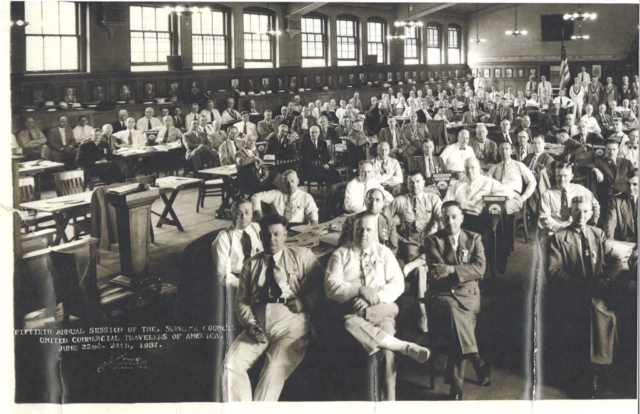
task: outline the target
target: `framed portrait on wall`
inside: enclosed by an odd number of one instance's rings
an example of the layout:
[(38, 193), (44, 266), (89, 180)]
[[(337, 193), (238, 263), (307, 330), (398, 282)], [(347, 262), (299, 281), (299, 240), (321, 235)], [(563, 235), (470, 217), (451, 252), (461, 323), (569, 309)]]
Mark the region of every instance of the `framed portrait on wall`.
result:
[(497, 78), (501, 78), (502, 76), (502, 69), (500, 68), (495, 68), (494, 71), (494, 77)]
[(379, 83), (383, 83), (383, 73), (381, 72), (377, 72), (376, 75), (376, 81)]
[(310, 80), (308, 75), (303, 75), (303, 87), (306, 89), (310, 89), (311, 87), (311, 85)]
[(239, 89), (239, 79), (235, 78), (234, 78), (230, 80), (230, 86), (231, 90), (235, 90)]
[(270, 78), (268, 77), (262, 77), (261, 80), (261, 89), (266, 91), (266, 90), (270, 89)]
[(455, 69), (454, 72), (454, 74), (455, 78), (459, 78), (460, 76), (460, 71), (459, 69)]
[(393, 82), (393, 73), (391, 72), (387, 72), (387, 82)]
[(412, 73), (412, 80), (416, 81), (417, 79), (417, 73), (418, 72), (414, 71)]
[(171, 81), (167, 81), (167, 96), (169, 101), (173, 102), (177, 102), (179, 98), (180, 94), (180, 81), (176, 80), (169, 80)]
[(348, 85), (352, 86), (356, 84), (356, 78), (355, 74), (352, 73), (348, 75)]
[(93, 101), (103, 101), (108, 100), (107, 92), (107, 88), (105, 84), (103, 83), (92, 83), (94, 84), (90, 84), (90, 88), (91, 94), (90, 99)]
[(156, 82), (150, 81), (148, 81), (143, 83), (143, 94), (142, 99), (146, 100), (149, 99), (155, 99), (156, 95)]
[(524, 78), (525, 76), (525, 70), (522, 68), (518, 68), (517, 71), (517, 78)]
[(399, 82), (403, 80), (402, 76), (402, 72), (400, 71), (396, 71), (396, 82)]
[(31, 104), (34, 106), (40, 106), (44, 105), (44, 104), (47, 99), (47, 91), (48, 87), (43, 85), (44, 86), (37, 86), (32, 88), (31, 91)]
[(135, 99), (134, 94), (134, 85), (130, 82), (125, 82), (121, 83), (118, 83), (116, 89), (118, 102), (125, 102), (130, 100)]
[(596, 76), (599, 78), (597, 79), (602, 79), (601, 65), (592, 65), (592, 76)]
[(410, 75), (409, 71), (405, 71), (404, 74), (404, 80), (408, 81), (410, 79)]
[(472, 70), (472, 76), (477, 77), (478, 77), (478, 70), (479, 69), (475, 68), (473, 69)]
[(490, 68), (487, 68), (483, 69), (483, 77), (486, 78), (490, 78), (491, 76), (491, 72)]
[(297, 85), (297, 77), (295, 76), (290, 76), (289, 81), (289, 89), (296, 89)]
[(505, 77), (508, 78), (513, 78), (513, 69), (511, 68), (506, 68), (505, 71)]
[(368, 75), (368, 82), (369, 82), (373, 83), (375, 80), (375, 73), (373, 72), (369, 72)]
[(425, 77), (425, 71), (420, 71), (419, 75), (419, 79), (422, 83), (423, 82), (426, 80)]
[(79, 102), (79, 95), (78, 97), (79, 89), (79, 85), (66, 85), (62, 87), (62, 97), (61, 101), (63, 102), (70, 103), (75, 103)]
[(255, 85), (254, 78), (250, 77), (246, 79), (246, 91), (249, 92), (253, 92), (255, 89)]
[(330, 87), (333, 86), (332, 78), (333, 78), (331, 74), (328, 74), (326, 77), (326, 86)]
[(434, 72), (434, 79), (437, 81), (439, 77), (439, 72), (440, 71), (436, 70)]
[(324, 85), (324, 75), (321, 75), (319, 74), (314, 76), (314, 84), (315, 88), (321, 88), (326, 85)]
[(345, 75), (341, 74), (339, 74), (338, 77), (338, 87), (340, 88), (344, 88), (346, 86), (345, 83)]
[(536, 68), (530, 68), (529, 70), (529, 74), (530, 78), (532, 76), (535, 78), (537, 75), (536, 71), (537, 72)]
[(284, 91), (286, 82), (284, 77), (280, 76), (276, 78), (276, 90), (279, 91)]
[(359, 76), (359, 83), (361, 84), (365, 84), (366, 82), (365, 74), (364, 73), (360, 73)]

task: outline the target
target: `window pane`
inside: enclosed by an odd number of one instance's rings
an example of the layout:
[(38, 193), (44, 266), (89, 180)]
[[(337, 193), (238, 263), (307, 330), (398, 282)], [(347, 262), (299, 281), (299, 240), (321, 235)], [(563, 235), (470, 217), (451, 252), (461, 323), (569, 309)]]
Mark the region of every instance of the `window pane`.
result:
[(221, 12), (213, 12), (213, 29), (212, 33), (215, 34), (223, 35), (224, 33), (225, 28), (224, 19), (224, 14)]
[(460, 49), (454, 48), (456, 49), (449, 49), (448, 52), (448, 63), (451, 64), (459, 64), (460, 62)]
[(133, 63), (140, 63), (144, 62), (144, 55), (143, 34), (140, 32), (131, 32), (131, 50), (132, 56), (131, 58)]
[(144, 62), (156, 62), (158, 58), (158, 49), (156, 33), (152, 33), (144, 32)]
[(25, 27), (25, 34), (42, 34), (42, 3), (34, 1), (32, 2), (25, 2), (25, 21), (30, 23)]
[(168, 31), (169, 29), (168, 20), (168, 16), (167, 11), (163, 8), (155, 8), (156, 20), (155, 26), (156, 24), (155, 30), (160, 31)]
[(45, 53), (44, 70), (46, 71), (61, 70), (60, 37), (54, 36), (46, 36), (44, 39), (44, 47)]
[(150, 7), (144, 7), (142, 8), (143, 14), (142, 13), (143, 21), (143, 30), (147, 30), (154, 31), (156, 26), (155, 17), (155, 9)]
[(198, 34), (202, 33), (201, 24), (201, 23), (203, 19), (203, 14), (201, 13), (197, 13), (192, 16), (192, 34)]
[(203, 34), (212, 34), (213, 32), (212, 19), (212, 15), (210, 11), (209, 13), (203, 14), (202, 17), (202, 29), (201, 29)]
[(137, 31), (142, 30), (142, 7), (133, 6), (131, 7), (130, 8), (130, 28), (131, 30), (135, 30)]
[(428, 48), (427, 51), (427, 64), (431, 65), (434, 64), (441, 64), (440, 52), (440, 48)]
[(60, 22), (60, 34), (75, 35), (76, 33), (76, 7), (75, 3), (65, 2), (60, 2), (59, 4), (60, 10), (59, 14)]
[(42, 2), (43, 12), (43, 34), (59, 34), (59, 25), (58, 6), (57, 2), (50, 1), (50, 2)]
[(78, 63), (78, 41), (76, 37), (61, 37), (61, 48), (64, 53), (62, 58), (61, 70), (77, 70), (79, 66)]
[(27, 71), (44, 71), (44, 59), (43, 36), (26, 36), (26, 52), (27, 56), (26, 67)]

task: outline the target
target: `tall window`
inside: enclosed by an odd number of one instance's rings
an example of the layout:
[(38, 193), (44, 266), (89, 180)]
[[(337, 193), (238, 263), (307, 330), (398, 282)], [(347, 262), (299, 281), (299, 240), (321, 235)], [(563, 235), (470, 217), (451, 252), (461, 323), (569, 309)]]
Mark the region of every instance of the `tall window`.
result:
[(31, 72), (60, 71), (76, 71), (80, 70), (79, 57), (80, 31), (78, 24), (78, 6), (72, 2), (60, 2), (50, 1), (46, 2), (26, 1), (25, 6), (25, 21), (29, 23), (25, 28), (26, 40), (26, 71)]
[(336, 22), (337, 24), (337, 58), (338, 66), (352, 66), (358, 64), (358, 34), (357, 21), (347, 18), (341, 18), (339, 17)]
[(404, 42), (404, 50), (405, 64), (419, 64), (420, 56), (420, 32), (418, 27), (414, 26), (415, 27), (405, 27), (405, 34), (406, 38)]
[(317, 17), (303, 17), (301, 21), (302, 37), (302, 49), (303, 67), (311, 67), (326, 66), (326, 24), (325, 19)]
[(442, 64), (441, 55), (441, 30), (440, 26), (430, 22), (427, 26), (427, 64), (431, 65), (436, 64)]
[(226, 13), (219, 11), (210, 11), (200, 11), (192, 15), (192, 41), (193, 61), (194, 65), (210, 65), (222, 67), (227, 67), (227, 22)]
[(274, 49), (271, 36), (267, 35), (266, 33), (272, 25), (272, 17), (267, 14), (255, 12), (244, 12), (244, 50), (245, 68), (252, 68), (273, 67), (274, 57)]
[(169, 28), (169, 13), (166, 9), (158, 7), (136, 6), (130, 6), (131, 55), (131, 62), (135, 65), (166, 64), (166, 56), (171, 54), (171, 34)]
[(385, 34), (386, 30), (385, 23), (381, 21), (377, 21), (369, 21), (367, 26), (368, 42), (368, 55), (377, 55), (377, 63), (386, 63), (386, 38)]
[(448, 64), (457, 64), (461, 63), (461, 48), (460, 43), (461, 34), (460, 27), (456, 25), (450, 25), (448, 28)]

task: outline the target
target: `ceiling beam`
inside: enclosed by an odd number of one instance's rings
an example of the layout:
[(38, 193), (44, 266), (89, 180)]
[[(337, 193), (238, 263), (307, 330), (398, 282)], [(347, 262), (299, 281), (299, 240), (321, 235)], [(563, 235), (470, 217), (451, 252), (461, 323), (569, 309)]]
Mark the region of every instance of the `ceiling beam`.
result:
[[(448, 8), (455, 5), (457, 3), (441, 3), (443, 4), (436, 5), (415, 13), (411, 11), (410, 19), (418, 19), (425, 16), (435, 13)], [(399, 16), (398, 19), (407, 19), (410, 17), (407, 15), (401, 18)], [(404, 7), (398, 7), (401, 9)], [(400, 15), (400, 13), (397, 14)]]
[(287, 18), (294, 16), (302, 16), (319, 8), (327, 4), (327, 2), (315, 2), (313, 3), (290, 3), (287, 8), (287, 14), (284, 16)]
[[(501, 10), (508, 8), (513, 8), (515, 4), (497, 4), (483, 8), (480, 8), (478, 12), (478, 16), (482, 16), (494, 13)], [(476, 15), (475, 11), (465, 14), (465, 20), (475, 19)]]

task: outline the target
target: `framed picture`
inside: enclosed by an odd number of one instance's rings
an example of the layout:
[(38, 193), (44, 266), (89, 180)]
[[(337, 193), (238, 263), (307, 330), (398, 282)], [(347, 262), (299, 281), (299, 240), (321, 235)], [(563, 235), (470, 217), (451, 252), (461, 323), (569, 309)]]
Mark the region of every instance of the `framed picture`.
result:
[(518, 68), (517, 71), (517, 78), (524, 78), (525, 76), (525, 70), (522, 68)]
[(167, 81), (167, 96), (169, 100), (169, 101), (176, 102), (178, 101), (180, 94), (180, 81), (178, 80), (169, 80), (171, 81)]
[(239, 89), (239, 79), (235, 78), (232, 78), (230, 82), (230, 86), (231, 90), (235, 90)]
[(434, 72), (434, 78), (437, 82), (437, 80), (439, 77), (439, 72), (440, 71), (436, 70)]
[(264, 77), (262, 78), (261, 79), (261, 89), (266, 91), (270, 89), (270, 78), (268, 77)]
[(367, 75), (367, 81), (373, 83), (375, 80), (375, 73), (373, 72), (369, 72)]
[(513, 78), (513, 69), (511, 68), (506, 68), (505, 71), (505, 77), (508, 78)]
[(321, 88), (324, 86), (324, 82), (322, 79), (323, 75), (315, 75), (314, 78), (314, 84), (316, 88)]
[(410, 75), (408, 71), (405, 71), (404, 74), (404, 80), (407, 81), (410, 79)]
[(487, 68), (483, 69), (483, 72), (484, 78), (490, 78), (491, 76), (491, 72), (490, 68)]
[(256, 90), (255, 89), (255, 87), (254, 78), (250, 77), (246, 79), (246, 90), (247, 92)]
[(119, 101), (127, 101), (135, 99), (134, 94), (134, 85), (129, 82), (117, 83), (117, 97)]
[(93, 83), (95, 84), (90, 84), (91, 98), (92, 101), (102, 101), (107, 100), (107, 92), (106, 85), (103, 83)]
[(331, 87), (333, 82), (332, 81), (332, 75), (330, 74), (328, 74), (326, 78), (327, 79), (326, 86)]
[(592, 65), (592, 76), (595, 76), (599, 78), (597, 79), (602, 79), (601, 65)]
[(156, 82), (152, 81), (145, 81), (143, 85), (142, 99), (144, 100), (151, 99), (155, 99), (156, 95), (157, 88), (156, 87)]
[(393, 82), (393, 73), (391, 72), (387, 72), (387, 82)]
[(425, 80), (430, 81), (432, 77), (432, 73), (431, 71), (427, 71), (427, 79)]
[(356, 84), (356, 78), (355, 74), (352, 73), (348, 75), (348, 85), (352, 86)]
[(360, 73), (359, 76), (359, 83), (361, 84), (365, 84), (366, 82), (365, 74), (364, 73)]
[(447, 75), (446, 71), (444, 70), (442, 70), (441, 73), (441, 77), (442, 79), (446, 79)]
[(494, 71), (494, 77), (497, 78), (501, 78), (502, 76), (502, 69), (500, 68), (495, 68)]
[(416, 81), (417, 79), (417, 73), (418, 72), (414, 71), (412, 73), (412, 80)]
[(448, 70), (447, 72), (447, 76), (450, 80), (453, 76), (452, 75), (452, 70)]
[(529, 71), (529, 76), (533, 76), (535, 79), (536, 75), (537, 77), (536, 68), (530, 68)]
[(303, 78), (303, 87), (306, 89), (310, 89), (311, 87), (310, 80), (308, 75), (304, 75)]
[(62, 94), (61, 101), (68, 103), (75, 103), (79, 101), (78, 93), (79, 91), (79, 85), (66, 85), (62, 87), (61, 96)]
[(454, 72), (454, 74), (455, 78), (459, 78), (460, 76), (460, 71), (459, 69), (455, 69)]
[(402, 72), (398, 71), (396, 71), (396, 82), (399, 82), (403, 80), (402, 76)]
[(276, 90), (278, 91), (282, 91), (286, 88), (285, 87), (286, 82), (284, 77), (280, 76), (276, 77)]
[(478, 70), (479, 69), (475, 68), (473, 69), (472, 70), (472, 76), (477, 77), (478, 75)]
[(32, 88), (31, 93), (31, 97), (32, 105), (36, 106), (40, 106), (45, 104), (43, 103), (47, 100), (46, 98), (46, 94), (48, 87), (46, 86), (37, 86)]
[(295, 76), (291, 76), (289, 79), (289, 89), (296, 89), (297, 85), (297, 77)]
[(383, 73), (381, 72), (377, 72), (376, 75), (377, 82), (382, 83), (383, 81)]
[(338, 77), (338, 87), (343, 88), (345, 87), (345, 75), (341, 74), (339, 74)]

